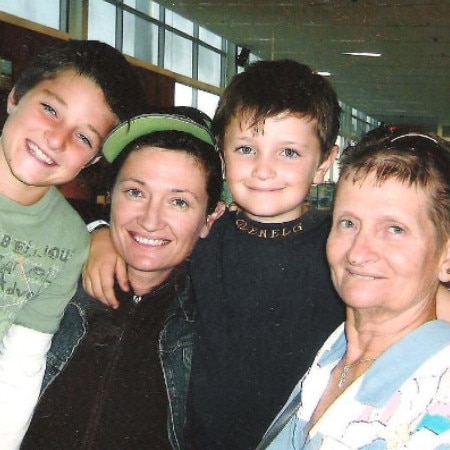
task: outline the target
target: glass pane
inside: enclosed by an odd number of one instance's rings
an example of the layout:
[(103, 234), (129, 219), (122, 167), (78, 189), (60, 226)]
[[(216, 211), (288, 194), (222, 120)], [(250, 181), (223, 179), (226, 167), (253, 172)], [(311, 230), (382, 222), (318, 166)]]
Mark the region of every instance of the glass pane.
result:
[(116, 7), (102, 0), (89, 0), (88, 36), (89, 39), (98, 40), (110, 44), (111, 46), (115, 46), (116, 24)]
[(250, 53), (249, 58), (249, 64), (250, 64), (254, 62), (260, 61), (262, 59), (256, 55), (252, 53)]
[(0, 10), (19, 17), (56, 29), (60, 29), (59, 24), (60, 9), (59, 0), (0, 0)]
[(166, 8), (165, 19), (165, 23), (170, 26), (187, 34), (192, 36), (194, 27), (193, 22), (167, 9)]
[(219, 96), (206, 91), (198, 90), (198, 103), (197, 107), (202, 111), (212, 118), (213, 117), (219, 101)]
[(142, 12), (155, 19), (159, 19), (159, 14), (160, 8), (158, 4), (150, 0), (124, 0), (124, 4), (131, 7), (136, 10)]
[(157, 65), (158, 61), (158, 27), (155, 25), (130, 13), (124, 12), (123, 35), (123, 46), (122, 51), (126, 54)]
[(189, 77), (192, 77), (192, 41), (174, 34), (173, 32), (165, 31), (164, 68)]
[(193, 89), (189, 86), (179, 83), (175, 83), (175, 98), (174, 100), (175, 106), (192, 106), (192, 101)]
[(200, 26), (199, 27), (199, 39), (220, 50), (222, 49), (222, 38), (218, 35)]
[(201, 81), (220, 87), (221, 79), (221, 55), (202, 46), (199, 46), (198, 78)]

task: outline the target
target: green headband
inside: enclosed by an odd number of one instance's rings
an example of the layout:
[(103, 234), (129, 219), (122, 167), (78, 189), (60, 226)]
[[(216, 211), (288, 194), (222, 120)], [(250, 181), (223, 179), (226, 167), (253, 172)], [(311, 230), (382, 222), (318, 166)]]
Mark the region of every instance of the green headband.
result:
[(122, 123), (112, 130), (105, 140), (102, 149), (102, 153), (106, 160), (111, 163), (116, 159), (126, 146), (138, 138), (154, 132), (165, 131), (180, 131), (191, 135), (201, 140), (210, 145), (214, 146), (214, 139), (209, 129), (184, 116), (165, 114), (143, 114), (135, 117), (128, 121)]

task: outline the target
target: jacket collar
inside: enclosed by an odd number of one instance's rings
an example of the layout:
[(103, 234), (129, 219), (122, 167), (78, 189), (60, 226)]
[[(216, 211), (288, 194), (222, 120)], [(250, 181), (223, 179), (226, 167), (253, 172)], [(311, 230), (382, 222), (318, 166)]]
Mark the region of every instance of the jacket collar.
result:
[[(379, 408), (383, 406), (410, 376), (431, 357), (448, 345), (450, 341), (450, 323), (438, 320), (434, 320), (423, 325), (405, 336), (396, 344), (384, 352), (372, 365), (366, 373), (359, 388), (356, 398), (361, 403), (372, 405)], [(322, 366), (332, 363), (337, 364), (344, 354), (347, 346), (346, 335), (343, 331), (337, 339), (318, 361), (318, 365)], [(385, 383), (387, 378), (390, 383)]]

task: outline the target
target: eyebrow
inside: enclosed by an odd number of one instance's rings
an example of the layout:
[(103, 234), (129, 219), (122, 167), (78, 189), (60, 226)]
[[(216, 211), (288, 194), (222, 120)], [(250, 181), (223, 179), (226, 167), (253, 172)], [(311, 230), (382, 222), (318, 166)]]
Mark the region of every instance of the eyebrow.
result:
[[(170, 188), (168, 192), (175, 194), (184, 194), (186, 193), (191, 195), (197, 200), (199, 200), (199, 196), (192, 191), (187, 189)], [(128, 182), (133, 182), (139, 185), (144, 187), (147, 186), (146, 182), (135, 178), (130, 177), (132, 178), (128, 178), (117, 181), (121, 184)]]
[(191, 195), (197, 200), (200, 198), (193, 192), (189, 190), (183, 189), (178, 189), (174, 188), (170, 190), (172, 191), (171, 192), (176, 194), (178, 193), (182, 194), (187, 193)]
[[(58, 103), (66, 108), (68, 107), (67, 103), (59, 96), (55, 93), (52, 91), (48, 89), (43, 89), (43, 92), (47, 95), (51, 96)], [(95, 134), (96, 134), (102, 144), (104, 138), (101, 135), (94, 127), (87, 123), (87, 127)]]

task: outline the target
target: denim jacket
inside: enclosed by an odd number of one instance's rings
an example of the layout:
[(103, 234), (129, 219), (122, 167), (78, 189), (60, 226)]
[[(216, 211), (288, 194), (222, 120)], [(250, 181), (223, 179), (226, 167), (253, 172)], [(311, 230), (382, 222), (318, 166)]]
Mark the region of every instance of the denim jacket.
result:
[[(159, 344), (159, 355), (168, 394), (168, 430), (169, 438), (173, 448), (177, 450), (184, 448), (183, 433), (186, 417), (186, 405), (190, 374), (194, 334), (194, 322), (196, 310), (189, 294), (191, 287), (189, 277), (183, 274), (173, 278), (170, 282), (175, 284), (176, 295), (167, 310), (163, 327), (160, 333)], [(41, 391), (41, 396), (70, 360), (72, 355), (87, 331), (87, 311), (93, 300), (85, 292), (80, 283), (77, 292), (68, 305), (61, 323), (60, 329), (55, 335), (47, 357), (47, 366)]]

